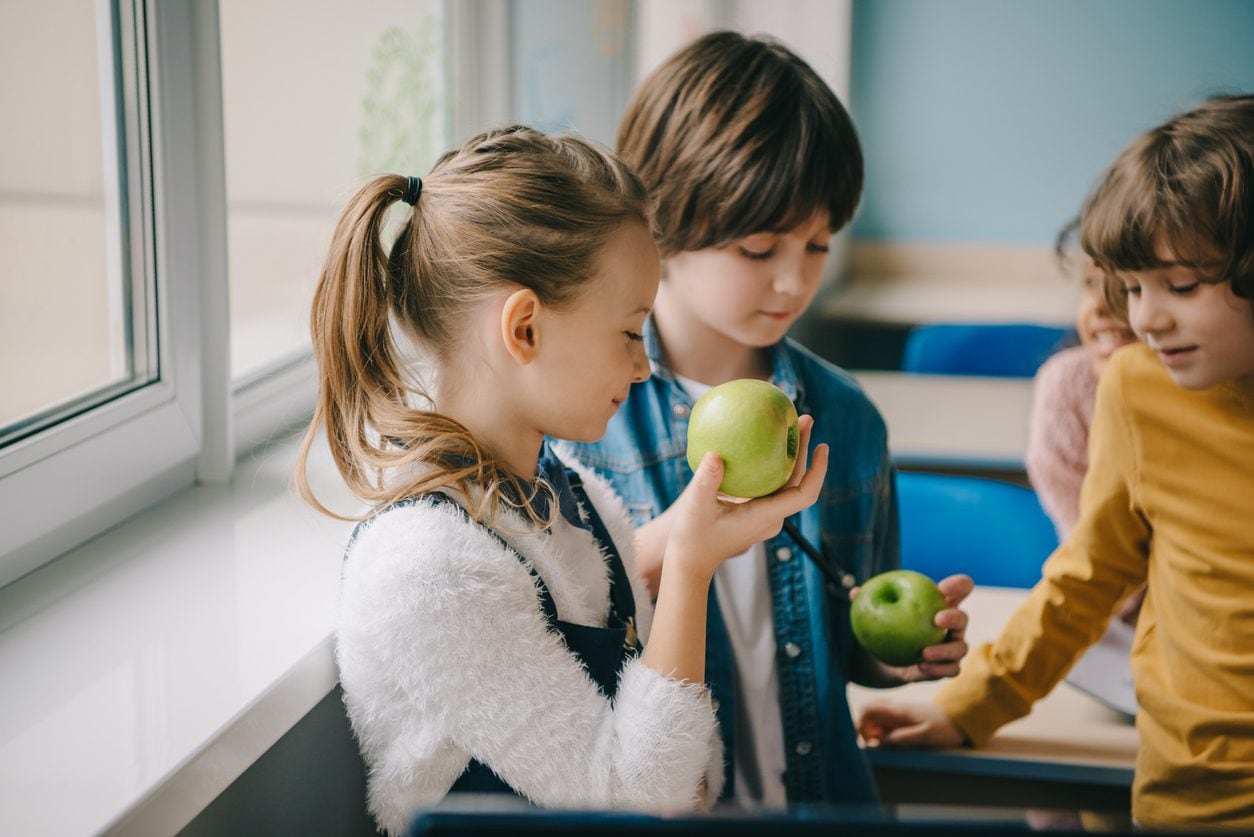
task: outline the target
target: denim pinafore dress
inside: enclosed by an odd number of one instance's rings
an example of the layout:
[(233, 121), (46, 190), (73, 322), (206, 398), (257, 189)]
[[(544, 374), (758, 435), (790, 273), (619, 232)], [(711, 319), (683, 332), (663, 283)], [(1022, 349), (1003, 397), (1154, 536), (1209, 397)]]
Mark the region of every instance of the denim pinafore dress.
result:
[[(636, 631), (634, 598), (623, 562), (607, 529), (588, 498), (578, 474), (566, 468), (545, 445), (539, 461), (539, 474), (555, 488), (560, 513), (570, 524), (590, 532), (603, 551), (610, 571), (610, 613), (604, 628), (576, 624), (560, 619), (552, 595), (534, 567), (497, 533), (487, 527), (483, 527), (521, 561), (536, 582), (544, 615), (551, 629), (560, 634), (567, 648), (582, 664), (590, 677), (609, 700), (615, 697), (620, 674), (625, 664), (643, 650)], [(513, 794), (517, 792), (494, 773), (489, 766), (472, 758), (466, 769), (450, 788), (450, 792), (492, 793), (496, 792)], [(447, 504), (454, 507), (469, 520), (469, 514), (452, 499), (441, 493), (434, 493), (400, 504), (419, 503)], [(532, 504), (542, 518), (548, 514), (547, 496), (532, 498)], [(585, 511), (587, 520), (580, 518), (579, 507)]]

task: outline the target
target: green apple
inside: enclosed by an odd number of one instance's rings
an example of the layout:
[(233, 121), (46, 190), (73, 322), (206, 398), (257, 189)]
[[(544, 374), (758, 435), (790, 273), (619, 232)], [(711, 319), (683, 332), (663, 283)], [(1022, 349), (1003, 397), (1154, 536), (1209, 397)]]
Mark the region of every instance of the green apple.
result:
[(935, 625), (935, 615), (947, 606), (946, 598), (934, 581), (925, 575), (911, 570), (894, 570), (877, 575), (865, 582), (852, 602), (851, 625), (858, 642), (870, 653), (884, 662), (896, 666), (906, 666), (920, 662), (923, 648), (940, 642), (946, 635), (946, 629)]
[(716, 451), (724, 462), (724, 475), (719, 490), (728, 495), (745, 498), (765, 496), (781, 488), (790, 478), (798, 452), (798, 416), (795, 406), (784, 392), (769, 382), (755, 379), (738, 379), (713, 387), (696, 402), (689, 418), (687, 459), (694, 472), (706, 452)]

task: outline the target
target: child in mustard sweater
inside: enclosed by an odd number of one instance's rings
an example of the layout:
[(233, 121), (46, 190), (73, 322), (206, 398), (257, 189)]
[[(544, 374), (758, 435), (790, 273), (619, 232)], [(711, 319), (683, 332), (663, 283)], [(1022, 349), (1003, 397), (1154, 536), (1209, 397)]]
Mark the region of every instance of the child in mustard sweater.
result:
[(1140, 137), (1121, 153), (1084, 206), (1081, 245), (1105, 273), (1106, 297), (1142, 340), (1115, 352), (1100, 381), (1078, 520), (1068, 539), (1045, 564), (1044, 576), (995, 642), (971, 653), (961, 674), (939, 693), (933, 706), (869, 706), (859, 721), (860, 733), (871, 744), (914, 746), (981, 745), (1002, 725), (1025, 714), (1060, 681), (1084, 648), (1100, 637), (1116, 603), (1143, 582), (1148, 586), (1133, 648), (1140, 742), (1133, 788), (1133, 818), (1144, 827), (1254, 827), (1254, 513), (1254, 250), (1254, 95), (1215, 98)]

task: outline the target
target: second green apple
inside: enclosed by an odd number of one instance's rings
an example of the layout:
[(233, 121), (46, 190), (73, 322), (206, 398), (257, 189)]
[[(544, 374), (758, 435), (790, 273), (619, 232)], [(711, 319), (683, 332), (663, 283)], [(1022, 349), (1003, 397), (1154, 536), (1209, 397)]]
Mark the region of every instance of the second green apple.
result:
[(722, 458), (725, 471), (719, 490), (728, 495), (745, 498), (765, 496), (781, 488), (790, 478), (798, 452), (799, 436), (797, 411), (791, 400), (783, 391), (769, 382), (755, 379), (737, 379), (709, 389), (694, 405), (689, 419), (687, 458), (694, 471), (706, 453), (714, 450)]

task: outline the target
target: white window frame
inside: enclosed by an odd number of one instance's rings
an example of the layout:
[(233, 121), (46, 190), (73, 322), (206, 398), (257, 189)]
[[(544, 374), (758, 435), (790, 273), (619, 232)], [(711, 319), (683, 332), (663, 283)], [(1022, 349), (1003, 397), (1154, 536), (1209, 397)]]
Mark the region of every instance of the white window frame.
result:
[[(127, 92), (127, 142), (140, 142), (137, 159), (130, 161), (130, 201), (145, 206), (144, 222), (131, 241), (133, 270), (143, 269), (154, 290), (155, 333), (148, 342), (161, 359), (158, 379), (0, 450), (0, 586), (10, 583), (193, 482), (226, 482), (239, 455), (308, 419), (315, 399), (316, 368), (310, 352), (298, 352), (243, 380), (231, 381), (225, 176), (218, 4), (215, 0), (116, 0), (122, 22), (122, 49), (135, 53), (139, 89)], [(510, 118), (509, 45), (510, 0), (446, 0), (445, 18), (449, 23), (451, 128), (460, 137)], [(104, 9), (114, 0), (96, 0)]]
[[(123, 52), (134, 54), (138, 84), (125, 103), (128, 145), (138, 142), (138, 157), (128, 162), (130, 201), (145, 207), (144, 221), (131, 240), (133, 270), (144, 270), (153, 284), (160, 372), (156, 381), (0, 450), (0, 585), (10, 582), (197, 479), (229, 477), (229, 395), (214, 367), (226, 368), (225, 282), (204, 281), (216, 264), (225, 265), (224, 221), (212, 217), (222, 210), (221, 136), (206, 129), (221, 118), (220, 97), (205, 96), (218, 88), (216, 2), (118, 0)], [(219, 328), (204, 327), (215, 319)]]

